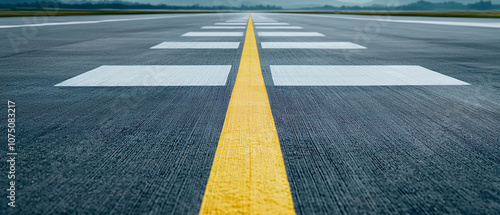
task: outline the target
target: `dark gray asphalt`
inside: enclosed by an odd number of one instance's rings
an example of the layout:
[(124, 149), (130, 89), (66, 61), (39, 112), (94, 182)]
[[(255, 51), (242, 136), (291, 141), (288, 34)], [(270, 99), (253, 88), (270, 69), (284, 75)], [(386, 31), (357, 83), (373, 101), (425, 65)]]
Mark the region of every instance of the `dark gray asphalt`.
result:
[[(301, 214), (497, 214), (500, 209), (500, 50), (500, 28), (472, 27), (386, 22), (287, 14), (258, 14), (311, 31), (322, 33), (326, 37), (285, 37), (271, 38), (257, 37), (257, 41), (301, 42), (326, 41), (353, 42), (368, 48), (354, 51), (330, 50), (259, 50), (262, 68), (281, 145), (296, 211)], [(0, 198), (0, 209), (7, 214), (109, 214), (196, 214), (200, 206), (239, 63), (242, 46), (237, 50), (149, 50), (153, 46), (165, 41), (243, 41), (244, 37), (208, 38), (186, 38), (178, 36), (189, 31), (200, 31), (200, 27), (244, 16), (240, 14), (163, 15), (172, 18), (90, 24), (37, 27), (31, 35), (24, 33), (27, 42), (14, 51), (8, 35), (23, 35), (24, 28), (0, 29), (0, 101), (14, 100), (17, 106), (18, 152), (17, 208), (13, 209), (7, 207), (7, 198)], [(273, 85), (268, 65), (418, 65), (469, 83), (471, 86), (327, 87), (279, 87)], [(233, 65), (225, 87), (95, 87), (57, 88), (53, 85), (102, 65)], [(79, 21), (159, 16), (137, 15), (133, 16), (103, 16), (49, 17), (50, 22)], [(397, 19), (493, 22), (497, 20), (473, 19), (391, 17)], [(1, 18), (0, 25), (24, 24), (21, 18)], [(7, 176), (2, 174), (0, 187), (7, 188)], [(0, 126), (5, 133), (6, 122)]]
[[(3, 103), (8, 99), (16, 101), (18, 109), (19, 172), (18, 176), (18, 207), (14, 210), (7, 208), (7, 198), (1, 198), (1, 210), (21, 214), (58, 214), (62, 213), (107, 214), (196, 214), (199, 209), (225, 115), (242, 50), (150, 50), (149, 48), (165, 41), (216, 41), (220, 38), (183, 38), (179, 36), (189, 31), (196, 31), (202, 26), (241, 16), (236, 14), (218, 15), (213, 14), (179, 18), (78, 25), (39, 27), (37, 36), (16, 53), (6, 47), (1, 49), (1, 93)], [(105, 88), (91, 87), (57, 88), (52, 85), (102, 65), (233, 65), (226, 87), (109, 87)], [(22, 29), (2, 29), (0, 33), (3, 37), (9, 32), (20, 33)], [(225, 41), (244, 41), (243, 37), (225, 38)], [(6, 174), (0, 181), (7, 186)], [(94, 19), (108, 19), (112, 16), (101, 16)], [(79, 17), (65, 17), (69, 20), (80, 20)]]
[[(306, 38), (258, 38), (258, 42), (285, 41), (336, 41), (353, 42), (365, 46), (366, 50), (347, 51), (331, 50), (261, 50), (260, 55), (263, 71), (280, 140), (296, 209), (299, 214), (495, 214), (500, 210), (500, 62), (500, 29), (419, 24), (374, 22), (365, 20), (353, 20), (297, 15), (266, 15), (294, 26), (304, 26), (303, 31), (313, 31), (323, 33), (326, 37)], [(273, 86), (268, 65), (419, 65), (472, 84), (468, 86), (331, 87), (283, 87)], [(408, 17), (392, 17), (392, 19), (413, 19)], [(415, 16), (414, 20), (432, 20)], [(466, 19), (470, 21), (482, 21), (475, 19)], [(435, 20), (454, 20), (448, 18)]]

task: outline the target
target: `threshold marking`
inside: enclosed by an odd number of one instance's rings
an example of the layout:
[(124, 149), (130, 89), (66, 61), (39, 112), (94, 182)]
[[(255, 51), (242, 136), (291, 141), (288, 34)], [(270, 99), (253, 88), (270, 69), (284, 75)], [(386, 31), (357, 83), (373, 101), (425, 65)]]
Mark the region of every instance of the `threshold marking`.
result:
[(254, 19), (253, 21), (256, 23), (260, 23), (271, 22), (279, 22), (277, 20), (269, 19)]
[(238, 23), (215, 23), (215, 25), (242, 25), (246, 26), (248, 24), (245, 22), (240, 22)]
[(253, 24), (257, 26), (262, 25), (288, 25), (290, 24), (286, 23), (272, 22), (268, 23), (255, 23)]
[(284, 66), (270, 65), (273, 83), (278, 86), (399, 86), (422, 85), (471, 85), (459, 80), (419, 66), (380, 66), (376, 65), (372, 66), (330, 66), (288, 65)]
[(249, 20), (245, 19), (236, 19), (232, 20), (228, 20), (225, 22), (246, 22)]
[(55, 85), (57, 87), (101, 87), (124, 86), (224, 86), (231, 68), (231, 65), (208, 65), (186, 66), (156, 66), (144, 65), (122, 66), (109, 66), (105, 65), (74, 77)]
[(311, 37), (326, 36), (322, 34), (317, 32), (258, 32), (258, 35), (262, 37), (267, 37), (265, 36), (272, 37)]
[(244, 29), (247, 27), (243, 26), (205, 26), (201, 27), (201, 29)]
[(263, 49), (366, 49), (366, 47), (362, 46), (349, 42), (261, 42), (261, 45)]
[(303, 27), (297, 26), (256, 26), (256, 29), (303, 29)]
[(164, 42), (152, 47), (150, 48), (152, 49), (238, 49), (240, 44), (240, 42)]
[(229, 103), (223, 128), (220, 137), (201, 207), (200, 214), (295, 214), (293, 203), (279, 141), (262, 73), (252, 21), (250, 16), (239, 69)]
[(188, 32), (182, 35), (180, 36), (187, 37), (238, 37), (243, 36), (243, 32)]

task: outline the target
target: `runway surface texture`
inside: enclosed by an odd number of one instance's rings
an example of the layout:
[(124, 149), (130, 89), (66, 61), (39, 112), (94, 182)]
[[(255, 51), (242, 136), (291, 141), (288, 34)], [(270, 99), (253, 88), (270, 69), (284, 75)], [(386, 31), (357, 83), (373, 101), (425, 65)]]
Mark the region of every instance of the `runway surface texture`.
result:
[[(311, 214), (498, 214), (500, 207), (500, 20), (494, 19), (253, 13), (249, 26), (249, 13), (207, 14), (134, 15), (8, 18), (0, 18), (0, 93), (5, 113), (8, 99), (16, 102), (16, 208), (9, 207), (7, 174), (3, 174), (0, 180), (3, 191), (0, 209), (3, 214), (155, 214), (192, 214), (230, 211), (234, 213), (269, 212), (262, 204), (275, 204), (284, 213)], [(282, 199), (267, 199), (266, 193), (280, 192)], [(0, 129), (7, 135), (6, 113)], [(234, 197), (229, 199), (218, 196), (221, 191)], [(8, 162), (4, 162), (2, 172), (8, 172)], [(270, 145), (261, 145), (268, 140)]]

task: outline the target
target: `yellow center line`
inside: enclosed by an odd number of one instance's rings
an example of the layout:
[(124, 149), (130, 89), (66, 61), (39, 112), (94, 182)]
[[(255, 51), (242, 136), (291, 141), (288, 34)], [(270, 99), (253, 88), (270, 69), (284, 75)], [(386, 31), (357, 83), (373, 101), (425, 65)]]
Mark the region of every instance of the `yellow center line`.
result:
[(223, 128), (221, 134), (201, 207), (200, 214), (295, 214), (294, 208), (279, 141), (262, 73), (252, 20), (250, 16), (240, 65), (230, 100)]

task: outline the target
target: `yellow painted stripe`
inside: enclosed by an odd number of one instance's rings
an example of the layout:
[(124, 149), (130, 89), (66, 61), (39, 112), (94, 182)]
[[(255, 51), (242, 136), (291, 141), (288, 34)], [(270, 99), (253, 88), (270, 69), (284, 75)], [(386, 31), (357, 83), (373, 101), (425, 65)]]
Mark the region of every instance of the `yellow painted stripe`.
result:
[(240, 66), (230, 100), (222, 132), (219, 141), (214, 160), (201, 207), (200, 214), (295, 214), (294, 208), (279, 141), (266, 90), (260, 64), (257, 45), (252, 20), (250, 15)]

